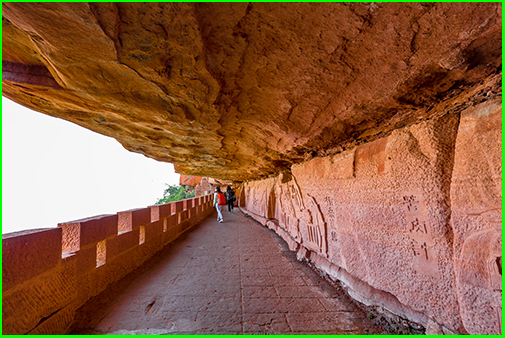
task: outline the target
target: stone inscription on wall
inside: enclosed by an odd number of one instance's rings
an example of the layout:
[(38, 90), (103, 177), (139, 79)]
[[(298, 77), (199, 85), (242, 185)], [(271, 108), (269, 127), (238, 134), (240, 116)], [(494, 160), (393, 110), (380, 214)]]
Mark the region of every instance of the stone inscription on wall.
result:
[(326, 211), (327, 209), (326, 218), (327, 222), (330, 229), (334, 229), (335, 227), (335, 212), (333, 199), (331, 196), (327, 196), (325, 197)]
[(433, 240), (429, 223), (424, 215), (425, 211), (425, 204), (421, 194), (417, 192), (411, 192), (402, 194), (402, 202), (406, 219), (406, 226), (409, 239), (410, 254), (413, 256), (413, 263), (414, 269), (418, 272), (432, 277), (439, 278), (440, 274), (438, 267), (438, 259), (436, 252), (433, 248)]

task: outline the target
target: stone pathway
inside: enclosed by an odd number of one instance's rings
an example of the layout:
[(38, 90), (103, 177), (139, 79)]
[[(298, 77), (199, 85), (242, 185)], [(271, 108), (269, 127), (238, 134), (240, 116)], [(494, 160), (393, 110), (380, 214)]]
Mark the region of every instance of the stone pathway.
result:
[(213, 216), (207, 219), (165, 251), (154, 264), (140, 274), (130, 277), (131, 281), (107, 307), (107, 313), (94, 328), (75, 333), (100, 334), (377, 334), (388, 333), (372, 324), (368, 318), (354, 306), (347, 296), (338, 294), (331, 286), (308, 267), (296, 261), (295, 256), (279, 238), (271, 231), (243, 215), (239, 210), (235, 209), (233, 213), (224, 212), (225, 223), (217, 223)]

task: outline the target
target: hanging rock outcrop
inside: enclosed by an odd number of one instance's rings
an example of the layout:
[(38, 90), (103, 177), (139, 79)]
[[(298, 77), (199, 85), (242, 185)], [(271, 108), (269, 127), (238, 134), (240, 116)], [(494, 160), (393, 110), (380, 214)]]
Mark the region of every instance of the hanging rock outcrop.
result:
[(127, 149), (158, 160), (178, 164), (180, 173), (242, 181), (274, 175), (316, 155), (330, 155), (387, 135), (395, 129), (428, 118), (462, 109), (501, 92), (501, 3), (351, 3), (304, 3), (300, 4), (258, 3), (4, 3), (3, 10), (3, 95), (29, 108), (70, 121), (116, 139)]

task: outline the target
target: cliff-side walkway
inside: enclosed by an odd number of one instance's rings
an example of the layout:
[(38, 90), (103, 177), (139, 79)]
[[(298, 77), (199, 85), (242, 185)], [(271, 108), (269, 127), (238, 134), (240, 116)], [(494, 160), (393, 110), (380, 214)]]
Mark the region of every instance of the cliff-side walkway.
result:
[(366, 316), (344, 295), (338, 293), (308, 267), (296, 261), (295, 256), (279, 238), (271, 231), (243, 215), (239, 210), (235, 209), (233, 213), (224, 212), (225, 223), (217, 223), (214, 216), (209, 217), (163, 251), (159, 255), (121, 282), (114, 285), (84, 307), (80, 313), (88, 322), (73, 333), (101, 334), (382, 334), (382, 328), (374, 326)]

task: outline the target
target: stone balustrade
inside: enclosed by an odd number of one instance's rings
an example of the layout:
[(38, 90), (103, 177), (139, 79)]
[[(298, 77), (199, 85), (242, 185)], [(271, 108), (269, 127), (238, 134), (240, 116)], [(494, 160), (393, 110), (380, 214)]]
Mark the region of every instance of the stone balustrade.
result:
[(134, 270), (173, 240), (213, 212), (212, 203), (212, 194), (195, 198), (137, 209), (119, 212), (114, 215), (102, 215), (70, 222), (58, 224), (57, 228), (29, 230), (3, 235), (3, 334), (66, 334), (71, 326), (77, 309), (90, 299), (98, 295), (110, 285)]

